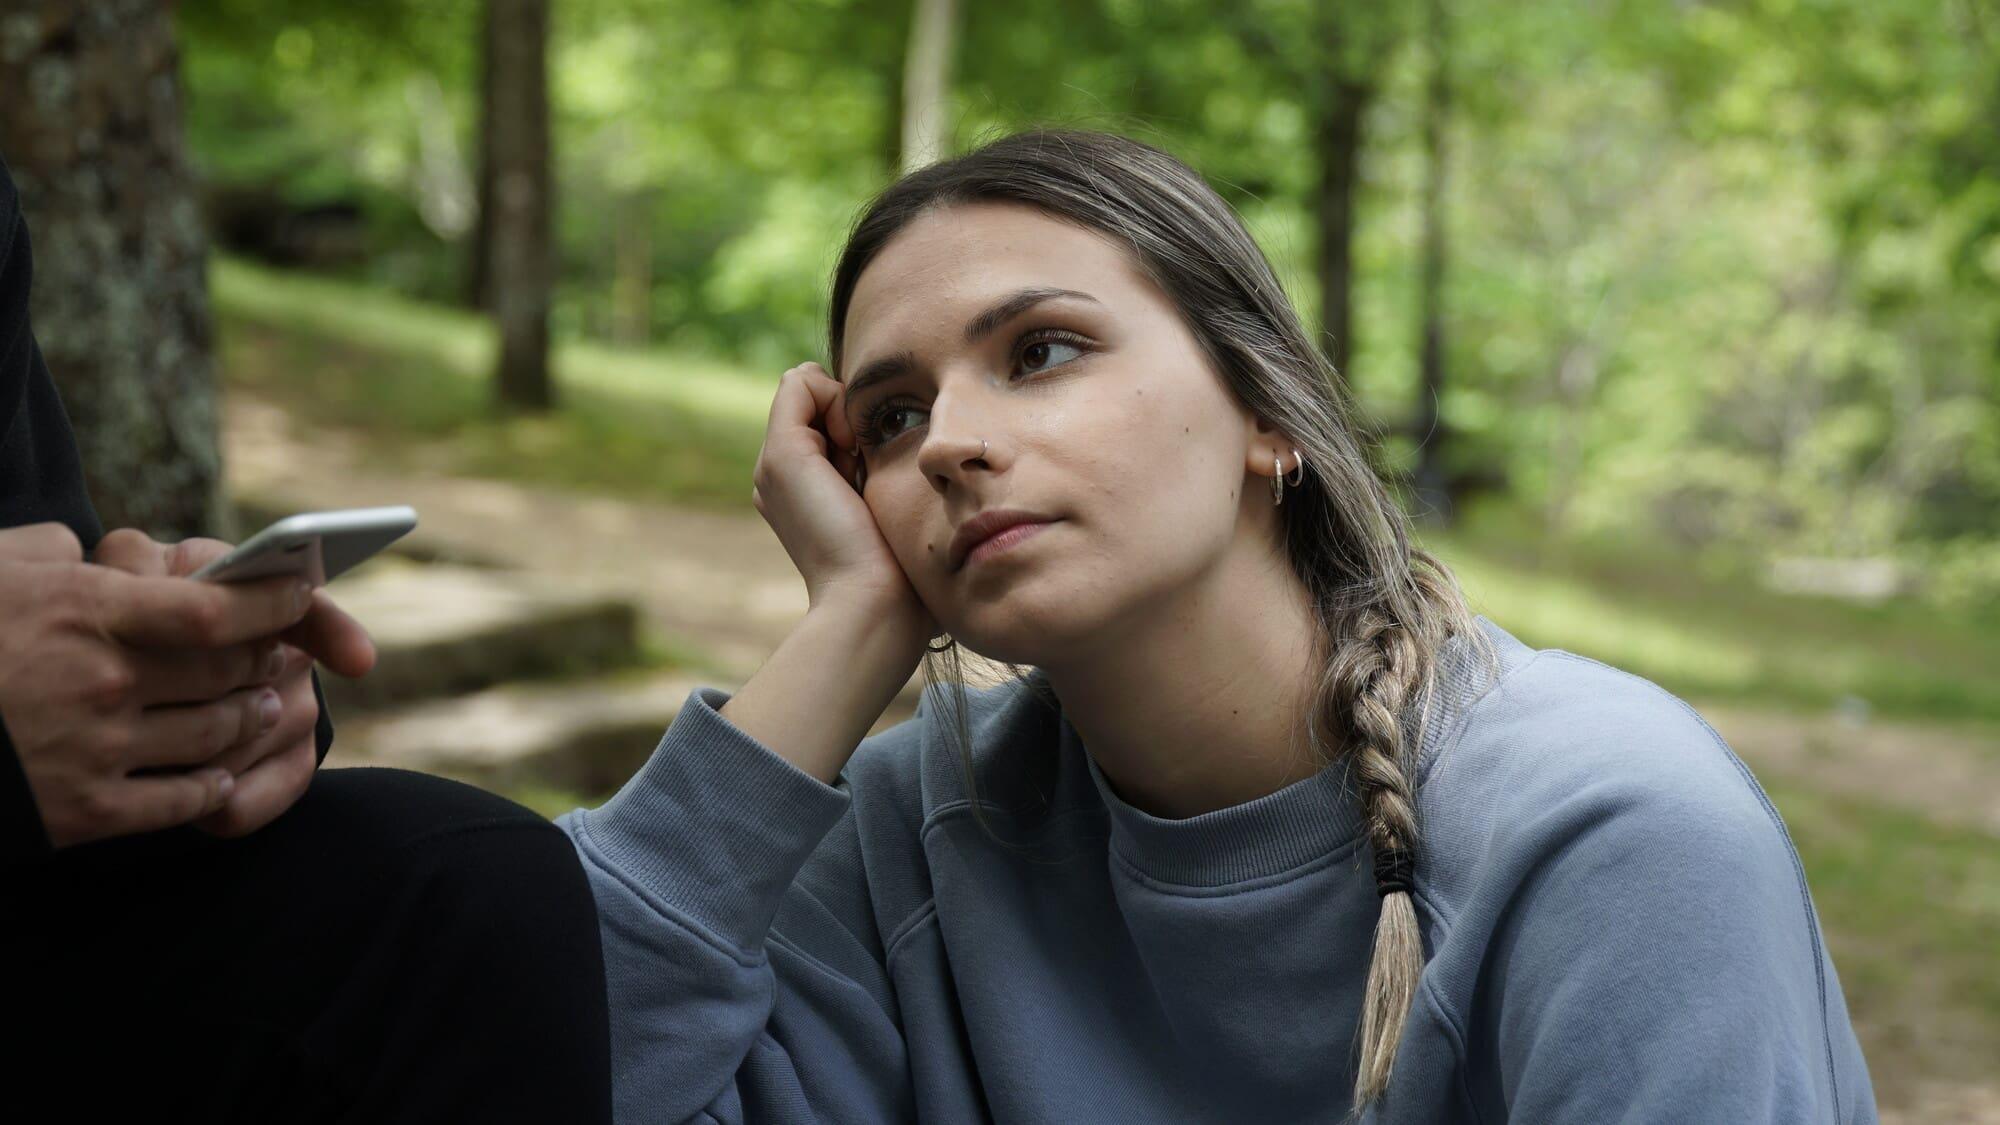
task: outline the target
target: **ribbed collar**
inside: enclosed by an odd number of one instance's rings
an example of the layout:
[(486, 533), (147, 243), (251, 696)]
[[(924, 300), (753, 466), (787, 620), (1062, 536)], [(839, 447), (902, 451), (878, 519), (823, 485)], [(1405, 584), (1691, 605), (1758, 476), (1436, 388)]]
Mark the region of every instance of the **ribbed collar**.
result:
[[(1159, 881), (1186, 886), (1221, 886), (1283, 873), (1359, 841), (1362, 828), (1358, 799), (1350, 787), (1351, 763), (1343, 758), (1309, 777), (1251, 801), (1182, 819), (1160, 818), (1130, 805), (1118, 796), (1084, 747), (1073, 725), (1065, 717), (1060, 724), (1064, 761), (1082, 757), (1109, 817), (1112, 847), (1135, 868)], [(1435, 690), (1426, 712), (1418, 772), (1421, 779), (1448, 738), (1454, 736), (1466, 709), (1495, 682), (1464, 638), (1454, 638), (1441, 655)], [(1482, 616), (1476, 620), (1495, 645), (1503, 673), (1531, 650)]]

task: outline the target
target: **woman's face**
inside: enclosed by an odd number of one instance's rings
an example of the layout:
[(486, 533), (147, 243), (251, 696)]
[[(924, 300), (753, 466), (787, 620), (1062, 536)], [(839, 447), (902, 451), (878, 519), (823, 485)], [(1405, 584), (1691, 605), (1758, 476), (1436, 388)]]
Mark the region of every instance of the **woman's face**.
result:
[[(1115, 637), (1122, 625), (1178, 604), (1173, 597), (1211, 573), (1233, 548), (1273, 551), (1268, 510), (1240, 500), (1258, 427), (1211, 368), (1168, 297), (1140, 273), (1118, 243), (1025, 206), (982, 202), (932, 210), (897, 233), (861, 273), (847, 309), (842, 361), (847, 415), (860, 436), (866, 475), (863, 498), (920, 599), (944, 628), (973, 650), (994, 659), (1049, 666), (1055, 653), (1083, 654), (1088, 640)], [(994, 509), (1019, 509), (1053, 522), (1005, 551), (955, 566), (949, 550), (956, 529), (972, 516)]]

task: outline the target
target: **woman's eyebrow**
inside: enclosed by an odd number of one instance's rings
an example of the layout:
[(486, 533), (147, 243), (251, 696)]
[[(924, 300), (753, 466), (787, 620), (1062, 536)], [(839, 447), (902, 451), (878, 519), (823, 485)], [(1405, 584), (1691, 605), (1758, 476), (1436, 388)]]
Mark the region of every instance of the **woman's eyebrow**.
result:
[[(1060, 298), (1072, 298), (1099, 304), (1096, 298), (1084, 292), (1054, 287), (1028, 287), (1016, 291), (997, 301), (971, 319), (965, 327), (964, 338), (967, 344), (977, 343), (1007, 321), (1044, 302)], [(865, 363), (846, 383), (848, 400), (853, 400), (872, 384), (900, 377), (916, 367), (915, 356), (906, 350)]]
[(1031, 287), (1021, 289), (995, 303), (969, 321), (963, 337), (968, 345), (978, 342), (1008, 320), (1045, 301), (1067, 297), (1098, 303), (1091, 295), (1079, 291), (1050, 287)]

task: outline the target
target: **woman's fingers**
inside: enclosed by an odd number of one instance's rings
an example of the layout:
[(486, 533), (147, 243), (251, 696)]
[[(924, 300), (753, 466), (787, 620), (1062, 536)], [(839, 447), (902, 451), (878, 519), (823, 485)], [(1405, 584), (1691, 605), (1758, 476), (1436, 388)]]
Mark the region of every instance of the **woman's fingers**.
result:
[(808, 362), (799, 367), (805, 386), (812, 394), (817, 415), (816, 426), (826, 434), (830, 448), (827, 454), (842, 476), (859, 491), (862, 480), (857, 474), (859, 463), (854, 431), (845, 412), (846, 405), (844, 385), (835, 380), (817, 363)]
[(807, 385), (812, 390), (826, 420), (826, 429), (835, 446), (845, 452), (853, 452), (855, 448), (854, 433), (845, 412), (845, 386), (830, 375), (818, 363), (809, 362), (801, 366), (807, 377)]

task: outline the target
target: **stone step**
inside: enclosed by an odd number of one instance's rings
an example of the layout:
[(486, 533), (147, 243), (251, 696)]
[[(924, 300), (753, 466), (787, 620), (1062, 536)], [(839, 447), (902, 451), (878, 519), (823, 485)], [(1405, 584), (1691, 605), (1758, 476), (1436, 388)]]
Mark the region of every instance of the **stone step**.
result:
[(377, 644), (378, 664), (368, 675), (355, 681), (328, 674), (321, 678), (335, 718), (367, 710), (458, 695), (514, 681), (599, 674), (628, 667), (639, 659), (638, 611), (626, 600), (536, 577), (448, 564), (419, 565), (399, 559), (378, 557), (336, 580), (328, 589), (342, 608), (363, 623)]
[[(337, 737), (328, 766), (385, 765), (439, 774), (504, 793), (530, 783), (599, 798), (613, 792), (641, 767), (696, 686), (709, 685), (736, 690), (716, 677), (677, 670), (582, 682), (504, 685), (454, 699), (444, 699), (338, 720)], [(869, 733), (878, 733), (910, 717), (912, 712), (899, 702), (887, 709)]]

